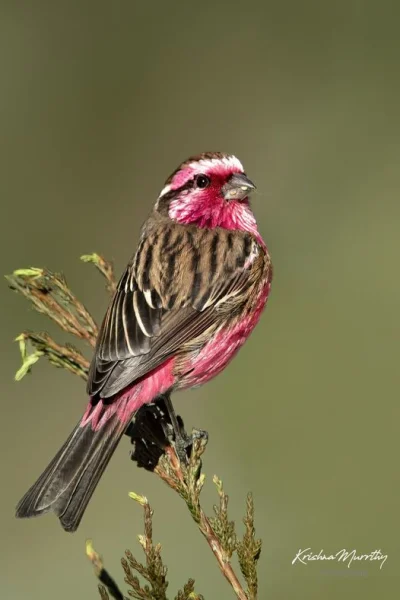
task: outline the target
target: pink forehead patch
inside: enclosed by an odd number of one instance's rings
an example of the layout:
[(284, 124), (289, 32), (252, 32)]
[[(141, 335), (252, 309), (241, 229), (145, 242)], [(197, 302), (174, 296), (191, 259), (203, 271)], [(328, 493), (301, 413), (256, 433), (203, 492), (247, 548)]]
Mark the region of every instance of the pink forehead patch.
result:
[(234, 156), (227, 156), (220, 159), (215, 158), (211, 159), (205, 159), (191, 163), (183, 169), (178, 172), (173, 178), (171, 184), (170, 189), (177, 189), (184, 185), (189, 180), (198, 174), (205, 174), (209, 176), (216, 176), (224, 178), (233, 173), (243, 172), (243, 167), (239, 160)]

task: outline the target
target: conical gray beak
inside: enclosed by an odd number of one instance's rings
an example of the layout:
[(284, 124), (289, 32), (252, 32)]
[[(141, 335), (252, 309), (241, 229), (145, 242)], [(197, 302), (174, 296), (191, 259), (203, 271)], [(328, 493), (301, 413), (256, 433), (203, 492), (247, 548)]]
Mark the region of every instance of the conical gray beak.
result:
[(227, 200), (242, 200), (247, 197), (252, 190), (256, 189), (256, 187), (252, 181), (248, 177), (242, 173), (234, 173), (229, 179), (222, 188), (223, 197)]

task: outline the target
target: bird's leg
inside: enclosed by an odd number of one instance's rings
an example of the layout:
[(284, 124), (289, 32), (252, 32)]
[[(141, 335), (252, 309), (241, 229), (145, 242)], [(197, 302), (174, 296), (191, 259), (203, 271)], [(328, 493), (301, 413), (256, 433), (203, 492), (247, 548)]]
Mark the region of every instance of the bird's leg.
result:
[(160, 458), (165, 452), (166, 447), (174, 444), (179, 460), (185, 464), (190, 456), (194, 440), (200, 438), (208, 437), (207, 431), (199, 430), (193, 430), (190, 437), (185, 430), (182, 418), (176, 414), (171, 401), (170, 393), (157, 396), (152, 403), (143, 405), (136, 414), (133, 422), (129, 424), (125, 432), (131, 439), (134, 449), (131, 453), (131, 457), (138, 465), (152, 471), (157, 465)]
[(143, 405), (136, 414), (134, 419), (127, 427), (125, 434), (129, 436), (134, 447), (131, 457), (138, 465), (152, 471), (157, 465), (160, 458), (165, 452), (166, 447), (174, 443), (179, 460), (186, 463), (191, 450), (192, 440), (185, 431), (183, 422), (180, 416), (176, 415), (171, 402), (169, 393), (157, 396), (152, 403)]
[(164, 404), (173, 428), (174, 436), (173, 436), (176, 452), (180, 461), (186, 463), (193, 443), (193, 440), (185, 431), (182, 419), (176, 415), (175, 411), (172, 404), (170, 393), (167, 393), (162, 396)]

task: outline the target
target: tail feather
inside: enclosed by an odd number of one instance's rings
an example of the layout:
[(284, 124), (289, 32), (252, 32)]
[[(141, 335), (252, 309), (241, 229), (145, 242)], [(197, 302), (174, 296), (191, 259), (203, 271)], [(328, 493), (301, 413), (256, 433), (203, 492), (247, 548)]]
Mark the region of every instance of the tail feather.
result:
[(93, 430), (90, 421), (83, 428), (79, 423), (75, 428), (65, 443), (43, 473), (21, 500), (17, 506), (16, 517), (31, 517), (52, 511), (58, 516), (64, 529), (71, 532), (77, 529), (87, 505), (101, 476), (126, 428), (126, 424), (122, 423), (114, 413), (98, 430)]

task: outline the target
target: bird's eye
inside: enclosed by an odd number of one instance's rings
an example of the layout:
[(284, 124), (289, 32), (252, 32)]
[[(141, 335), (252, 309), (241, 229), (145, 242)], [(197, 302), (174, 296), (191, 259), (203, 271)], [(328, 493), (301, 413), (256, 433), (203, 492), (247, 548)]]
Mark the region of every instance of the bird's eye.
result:
[(199, 174), (201, 175), (197, 175), (195, 180), (196, 184), (197, 187), (203, 189), (209, 186), (210, 182), (210, 178), (207, 176), (203, 174)]

